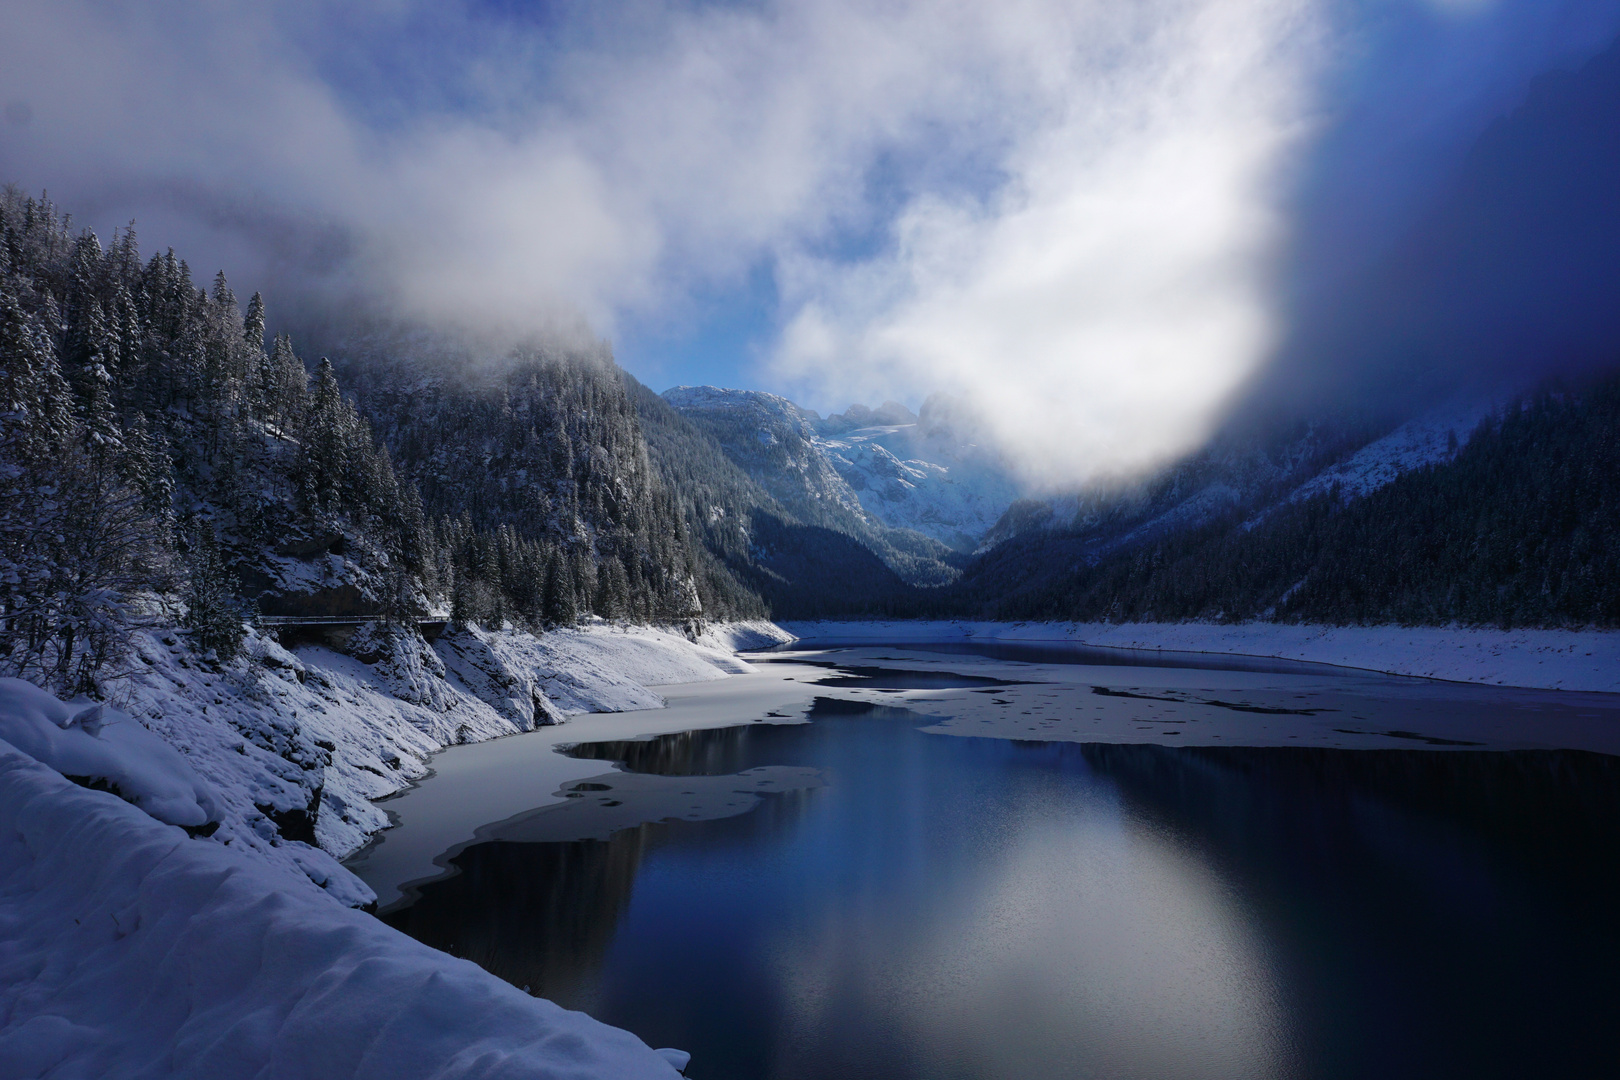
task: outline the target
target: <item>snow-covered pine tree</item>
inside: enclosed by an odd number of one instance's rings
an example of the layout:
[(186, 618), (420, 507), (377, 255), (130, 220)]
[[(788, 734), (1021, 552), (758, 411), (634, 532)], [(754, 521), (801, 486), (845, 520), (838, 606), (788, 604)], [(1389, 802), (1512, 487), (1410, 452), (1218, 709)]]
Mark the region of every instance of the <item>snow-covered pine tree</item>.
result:
[(185, 626), (198, 648), (205, 652), (212, 651), (220, 662), (228, 662), (237, 655), (246, 636), (244, 606), (238, 598), (239, 584), (222, 562), (210, 528), (201, 524), (189, 533), (186, 557), (187, 574)]

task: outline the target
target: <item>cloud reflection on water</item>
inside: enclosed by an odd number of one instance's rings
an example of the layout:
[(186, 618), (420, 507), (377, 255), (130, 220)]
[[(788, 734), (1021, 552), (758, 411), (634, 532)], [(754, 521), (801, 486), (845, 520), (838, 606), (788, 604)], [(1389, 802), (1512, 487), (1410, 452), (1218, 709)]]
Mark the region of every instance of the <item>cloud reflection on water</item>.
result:
[(1194, 846), (1130, 811), (1110, 784), (1095, 778), (1084, 799), (1034, 799), (1016, 822), (1005, 823), (998, 837), (980, 837), (1001, 851), (926, 910), (841, 912), (803, 939), (782, 944), (776, 953), (794, 1027), (788, 1045), (815, 1043), (837, 1015), (853, 1006), (885, 1018), (919, 1054), (921, 1075), (1021, 1078), (1042, 1075), (1260, 1078), (1288, 1074), (1288, 1019), (1260, 931), (1235, 890)]

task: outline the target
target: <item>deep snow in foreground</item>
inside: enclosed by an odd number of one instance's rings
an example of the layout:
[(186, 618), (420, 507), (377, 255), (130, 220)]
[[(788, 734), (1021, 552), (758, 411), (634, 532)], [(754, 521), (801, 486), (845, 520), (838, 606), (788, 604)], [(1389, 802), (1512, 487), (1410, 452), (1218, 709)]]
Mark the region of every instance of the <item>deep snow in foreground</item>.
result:
[(809, 646), (827, 642), (879, 642), (892, 644), (958, 641), (1055, 642), (1114, 648), (1260, 656), (1329, 664), (1397, 674), (1516, 687), (1620, 693), (1620, 632), (1450, 627), (1340, 627), (1268, 623), (1218, 624), (1184, 623), (1005, 623), (962, 621), (873, 621), (869, 622), (788, 622), (781, 625)]
[(63, 702), (20, 680), (0, 680), (0, 1077), (194, 1076), (199, 1077), (671, 1077), (680, 1051), (654, 1052), (630, 1035), (517, 991), (476, 966), (415, 943), (352, 907), (374, 901), (376, 894), (337, 862), (389, 821), (370, 801), (426, 774), (428, 757), (448, 744), (474, 742), (563, 722), (573, 714), (662, 708), (655, 684), (707, 682), (750, 670), (733, 650), (782, 643), (789, 636), (767, 623), (720, 625), (688, 635), (662, 629), (595, 626), (544, 634), (462, 628), (429, 645), (414, 635), (363, 630), (343, 654), (317, 645), (288, 650), (266, 636), (252, 635), (242, 657), (225, 666), (195, 654), (178, 633), (142, 634), (132, 666), (109, 703)]
[(0, 1076), (278, 1078), (544, 1077), (667, 1078), (677, 1075), (667, 1060), (629, 1034), (523, 993), (467, 962), (430, 949), (262, 862), (249, 851), (194, 838), (108, 793), (84, 789), (5, 743), (0, 746)]

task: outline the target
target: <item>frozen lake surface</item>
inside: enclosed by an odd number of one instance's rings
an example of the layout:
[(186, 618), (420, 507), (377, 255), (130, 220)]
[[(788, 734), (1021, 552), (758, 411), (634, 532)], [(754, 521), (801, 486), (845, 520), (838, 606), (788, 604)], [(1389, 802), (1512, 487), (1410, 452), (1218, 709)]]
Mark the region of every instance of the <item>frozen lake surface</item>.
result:
[(830, 649), (755, 656), (755, 674), (663, 690), (669, 710), (585, 717), (558, 728), (443, 752), (430, 779), (386, 804), (401, 823), (350, 864), (380, 893), (390, 923), (521, 986), (633, 1032), (651, 1044), (692, 1051), (691, 1077), (1468, 1077), (1603, 1074), (1620, 1054), (1620, 702), (1613, 696), (1496, 689), (1389, 677), (1292, 663), (1000, 645)]

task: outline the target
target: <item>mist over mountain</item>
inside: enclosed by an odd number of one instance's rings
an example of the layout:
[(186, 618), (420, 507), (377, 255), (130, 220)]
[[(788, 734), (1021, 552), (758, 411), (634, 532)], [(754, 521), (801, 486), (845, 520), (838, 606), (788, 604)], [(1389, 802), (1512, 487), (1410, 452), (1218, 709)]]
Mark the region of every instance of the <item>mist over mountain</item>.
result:
[[(825, 416), (765, 390), (684, 385), (657, 395), (629, 376), (581, 316), (538, 286), (527, 303), (501, 285), (508, 318), (442, 320), (434, 304), (407, 318), (385, 306), (334, 304), (284, 317), (261, 300), (244, 312), (223, 276), (201, 292), (178, 255), (143, 259), (130, 233), (103, 247), (42, 198), (6, 195), (7, 287), (16, 305), (11, 356), (53, 416), (39, 446), (83, 445), (95, 489), (142, 501), (151, 583), (186, 588), (174, 565), (197, 554), (201, 583), (220, 612), (251, 600), (267, 613), (448, 611), (468, 620), (557, 626), (585, 616), (672, 621), (737, 614), (1015, 613), (1385, 618), (1607, 619), (1605, 601), (1454, 601), (1326, 603), (1288, 545), (1328, 552), (1344, 528), (1421, 481), (1517, 491), (1492, 449), (1524, 437), (1525, 414), (1555, 443), (1558, 425), (1601, 434), (1602, 378), (1620, 351), (1620, 44), (1567, 70), (1542, 74), (1396, 214), (1337, 277), (1315, 271), (1287, 304), (1272, 363), (1224, 396), (1226, 417), (1176, 412), (1187, 373), (1165, 367), (1155, 383), (1166, 410), (1138, 429), (1173, 427), (1176, 452), (1150, 431), (1126, 472), (1102, 449), (1078, 469), (1032, 470), (1028, 444), (1011, 450), (1006, 432), (1035, 432), (1083, 459), (1099, 399), (1060, 379), (1027, 401), (1022, 355), (982, 341), (974, 379), (1007, 376), (1011, 398), (936, 369), (943, 392), (912, 408), (880, 396)], [(1298, 575), (1147, 603), (1158, 587), (1145, 570), (1173, 554), (1188, 566), (1260, 560)], [(1528, 546), (1580, 575), (1607, 564), (1607, 502), (1561, 511), (1566, 547)], [(1600, 18), (1530, 46), (1494, 93), (1500, 105), (1544, 56), (1579, 54), (1605, 25)], [(1460, 53), (1472, 79), (1505, 47), (1479, 40)], [(1540, 518), (1478, 524), (1500, 544)], [(1529, 26), (1518, 7), (1472, 26)], [(1567, 454), (1603, 462), (1605, 444), (1575, 441)], [(266, 330), (299, 323), (304, 349)], [(1522, 468), (1554, 468), (1552, 458), (1527, 454)], [(1382, 516), (1370, 534), (1396, 545)], [(282, 239), (314, 252), (304, 231)], [(1346, 222), (1367, 209), (1347, 198)], [(18, 106), (7, 123), (32, 123)]]
[[(975, 562), (949, 596), (917, 597), (916, 611), (1021, 619), (1238, 622), (1259, 619), (1331, 624), (1620, 626), (1620, 456), (1620, 377), (1610, 375), (1598, 383), (1550, 388), (1511, 399), (1468, 428), (1468, 410), (1440, 410), (1335, 459), (1311, 431), (1303, 434), (1284, 457), (1250, 455), (1249, 485), (1234, 482), (1232, 464), (1203, 459), (1177, 470), (1135, 503), (1113, 503), (1063, 522), (1048, 512), (1012, 534)], [(1333, 463), (1323, 470), (1300, 466), (1325, 457)]]
[(1373, 408), (1411, 409), (1414, 399), (1431, 403), (1462, 388), (1521, 389), (1547, 376), (1601, 370), (1620, 354), (1620, 198), (1620, 40), (1575, 69), (1538, 76), (1517, 106), (1486, 129), (1383, 253), (1325, 295), (1311, 296), (1295, 314), (1276, 361), (1255, 386), (1256, 408), (1307, 410), (1358, 404)]
[[(1613, 413), (1612, 373), (1620, 364), (1620, 102), (1619, 42), (1575, 70), (1543, 75), (1514, 109), (1482, 134), (1386, 251), (1338, 289), (1302, 309), (1277, 361), (1204, 449), (1145, 479), (1028, 499), (980, 480), (988, 502), (1008, 508), (976, 541), (979, 552), (959, 580), (932, 591), (910, 593), (894, 610), (920, 614), (1016, 618), (1217, 619), (1280, 618), (1335, 622), (1462, 622), (1613, 625), (1620, 614), (1612, 587), (1620, 516), (1609, 481), (1620, 418)], [(870, 415), (821, 421), (829, 457)]]
[(299, 619), (346, 618), (407, 624), (435, 614), (464, 625), (569, 626), (585, 616), (667, 622), (762, 613), (760, 598), (713, 568), (708, 551), (689, 536), (678, 502), (652, 468), (627, 380), (604, 351), (529, 349), (491, 357), (456, 353), (456, 342), (405, 333), (386, 343), (373, 336), (333, 362), (305, 363), (285, 336), (266, 342), (266, 307), (256, 294), (244, 312), (222, 272), (203, 290), (172, 251), (143, 260), (133, 231), (104, 247), (92, 232), (74, 233), (54, 204), (7, 189), (0, 196), (0, 353), (6, 398), (0, 440), (5, 500), (0, 532), (0, 660), (6, 670), (70, 690), (89, 689), (102, 670), (121, 661), (136, 628), (182, 619), (202, 644), (227, 659), (243, 641), (243, 618), (257, 613)]
[(1578, 66), (1620, 31), (1618, 0), (1343, 0), (1158, 0), (1134, 5), (1025, 0), (995, 8), (927, 0), (873, 6), (842, 0), (778, 0), (756, 5), (423, 4), (271, 6), (19, 0), (0, 48), (0, 179), (51, 192), (106, 236), (136, 218), (145, 237), (266, 296), (273, 325), (320, 352), (364, 317), (519, 342), (613, 340), (616, 358), (651, 386), (700, 383), (767, 390), (820, 410), (949, 392), (982, 405), (987, 436), (1027, 481), (1051, 488), (1138, 478), (1199, 449), (1274, 359), (1277, 392), (1297, 393), (1327, 367), (1348, 385), (1373, 383), (1385, 349), (1324, 353), (1369, 311), (1395, 326), (1405, 319), (1377, 297), (1339, 299), (1380, 275), (1403, 231), (1444, 189), (1478, 133), (1514, 107), (1536, 75)]

